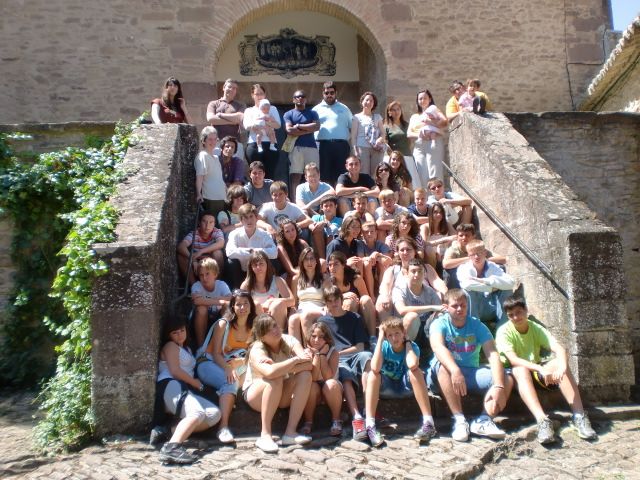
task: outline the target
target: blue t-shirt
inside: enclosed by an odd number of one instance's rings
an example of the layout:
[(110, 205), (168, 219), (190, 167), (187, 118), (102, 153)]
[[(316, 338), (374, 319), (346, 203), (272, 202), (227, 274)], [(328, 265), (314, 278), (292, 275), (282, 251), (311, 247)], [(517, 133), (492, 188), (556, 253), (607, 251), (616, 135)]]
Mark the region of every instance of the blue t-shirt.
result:
[(318, 318), (317, 322), (325, 322), (331, 331), (334, 338), (334, 346), (337, 351), (341, 351), (352, 346), (356, 346), (359, 343), (364, 343), (368, 341), (368, 336), (366, 332), (363, 320), (357, 313), (346, 311), (344, 315), (340, 317), (335, 317), (328, 315)]
[(318, 115), (321, 123), (320, 128), (315, 134), (316, 140), (343, 140), (348, 141), (350, 138), (350, 131), (352, 123), (352, 114), (348, 107), (338, 101), (332, 105), (328, 105), (324, 100), (319, 104), (312, 108)]
[[(191, 288), (192, 297), (199, 296), (205, 298), (205, 299), (212, 298), (227, 296), (231, 295), (231, 292), (228, 286), (225, 282), (220, 280), (215, 280), (214, 291), (210, 291), (205, 288), (200, 281), (194, 283)], [(221, 306), (211, 306), (208, 308), (212, 311), (220, 311)]]
[[(319, 120), (318, 114), (314, 111), (308, 108), (301, 111), (294, 109), (287, 111), (284, 115), (284, 122), (292, 125), (301, 124), (309, 124)], [(313, 132), (299, 136), (296, 141), (295, 146), (300, 147), (306, 147), (317, 148)]]
[[(324, 226), (324, 230), (325, 236), (336, 237), (339, 233), (339, 231), (343, 221), (342, 217), (334, 216), (329, 222), (329, 223)], [(317, 214), (312, 216), (312, 220), (315, 222), (320, 222), (325, 221), (325, 214)]]
[(376, 240), (373, 248), (370, 248), (364, 241), (364, 255), (367, 256), (371, 255), (373, 252), (377, 252), (381, 253), (385, 255), (391, 253), (391, 248), (383, 242)]
[[(395, 352), (392, 347), (389, 341), (385, 339), (382, 345), (382, 353), (383, 361), (381, 369), (382, 374), (397, 381), (405, 376), (408, 370), (406, 362), (406, 351), (403, 345), (402, 352)], [(413, 342), (411, 342), (411, 346), (414, 353), (419, 357), (420, 353), (419, 347)]]
[[(488, 328), (476, 317), (467, 316), (465, 325), (461, 328), (456, 328), (453, 324), (449, 314), (445, 313), (437, 318), (432, 324), (429, 330), (430, 338), (435, 334), (440, 334), (444, 337), (444, 342), (459, 367), (472, 367), (477, 368), (479, 365), (480, 350), (485, 342), (493, 338)], [(432, 366), (437, 360), (435, 354), (432, 360)]]
[[(305, 182), (298, 185), (296, 189), (296, 202), (300, 201), (307, 204), (330, 190), (331, 190), (331, 186), (324, 182), (320, 182), (316, 191), (317, 192), (311, 192), (308, 182)], [(320, 205), (316, 205), (312, 208), (316, 211), (320, 211), (319, 210)]]

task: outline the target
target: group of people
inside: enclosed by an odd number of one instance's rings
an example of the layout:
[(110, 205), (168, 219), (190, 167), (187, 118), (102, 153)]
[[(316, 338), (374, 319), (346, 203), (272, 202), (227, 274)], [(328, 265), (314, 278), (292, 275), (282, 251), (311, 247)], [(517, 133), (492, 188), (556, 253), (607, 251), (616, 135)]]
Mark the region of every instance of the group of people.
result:
[[(206, 116), (212, 124), (201, 131), (201, 149), (195, 160), (197, 200), (205, 205), (196, 230), (187, 234), (177, 247), (178, 266), (191, 285), (192, 318), (170, 320), (165, 327), (160, 362), (152, 444), (168, 439), (159, 453), (163, 462), (190, 463), (197, 458), (183, 447), (190, 434), (218, 425), (217, 436), (221, 443), (235, 442), (228, 423), (239, 391), (249, 407), (261, 413), (260, 435), (255, 446), (266, 452), (278, 452), (279, 446), (310, 443), (317, 404), (325, 403), (331, 414), (330, 435), (341, 436), (343, 403), (350, 415), (353, 438), (379, 446), (385, 443), (376, 423), (378, 400), (414, 396), (422, 414), (414, 438), (426, 442), (436, 434), (428, 392), (441, 393), (453, 414), (451, 437), (466, 442), (471, 434), (503, 439), (505, 433), (492, 420), (505, 406), (514, 385), (538, 422), (540, 443), (555, 441), (554, 426), (541, 408), (536, 389), (560, 389), (574, 412), (574, 423), (581, 438), (592, 439), (596, 436), (585, 414), (565, 350), (543, 326), (529, 319), (524, 299), (513, 297), (515, 279), (505, 271), (506, 258), (489, 251), (476, 236), (471, 199), (445, 189), (442, 168), (433, 159), (444, 154), (442, 135), (448, 119), (467, 111), (481, 114), (491, 106), (476, 80), (453, 84), (445, 115), (436, 108), (428, 89), (417, 93), (417, 113), (406, 123), (399, 103), (390, 102), (384, 119), (373, 113), (378, 101), (371, 91), (361, 96), (362, 112), (354, 115), (336, 99), (337, 88), (333, 82), (324, 83), (322, 104), (307, 110), (303, 91), (293, 93), (294, 109), (284, 115), (288, 138), (281, 147), (289, 152), (295, 195), (292, 200), (286, 182), (271, 178), (278, 162), (278, 147), (270, 130), (281, 123), (258, 83), (251, 89), (256, 107), (244, 110), (235, 100), (236, 82), (227, 80), (222, 98), (211, 103)], [(484, 395), (484, 413), (468, 423), (460, 401), (469, 393)], [(287, 426), (276, 444), (271, 424), (277, 408), (289, 408)], [(171, 106), (180, 105), (183, 119), (187, 118), (178, 80), (168, 79)], [(237, 138), (240, 123), (251, 133), (245, 149)], [(169, 434), (167, 413), (179, 420)], [(482, 349), (489, 365), (479, 363)], [(544, 356), (545, 350), (554, 353), (553, 360)], [(365, 405), (357, 403), (360, 390)], [(241, 175), (247, 166), (248, 181)]]

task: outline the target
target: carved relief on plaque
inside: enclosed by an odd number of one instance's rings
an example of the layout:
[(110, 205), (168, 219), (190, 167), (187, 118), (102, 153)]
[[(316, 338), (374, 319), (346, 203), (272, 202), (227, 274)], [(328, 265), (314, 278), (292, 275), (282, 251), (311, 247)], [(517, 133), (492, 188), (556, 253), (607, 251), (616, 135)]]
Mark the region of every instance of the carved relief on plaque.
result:
[(284, 28), (276, 35), (263, 36), (255, 35), (245, 35), (245, 40), (239, 43), (240, 61), (240, 73), (244, 76), (253, 76), (266, 73), (280, 75), (286, 78), (291, 78), (301, 75), (316, 74), (322, 76), (332, 76), (336, 74), (335, 45), (330, 41), (328, 36), (317, 35), (313, 38), (301, 35), (291, 28)]

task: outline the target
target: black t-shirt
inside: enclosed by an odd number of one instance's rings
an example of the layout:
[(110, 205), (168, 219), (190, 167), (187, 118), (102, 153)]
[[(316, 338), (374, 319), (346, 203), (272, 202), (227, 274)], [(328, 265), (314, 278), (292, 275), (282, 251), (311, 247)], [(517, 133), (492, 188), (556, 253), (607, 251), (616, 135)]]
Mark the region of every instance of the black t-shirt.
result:
[(371, 189), (375, 188), (375, 182), (373, 178), (369, 175), (364, 173), (359, 173), (358, 181), (354, 183), (351, 179), (348, 173), (343, 173), (338, 177), (337, 184), (342, 184), (345, 188), (362, 187), (366, 187), (367, 189)]
[(353, 239), (349, 245), (344, 239), (336, 238), (327, 245), (326, 250), (326, 259), (335, 251), (341, 252), (348, 258), (356, 256), (360, 257), (364, 256), (365, 246), (363, 241), (358, 239)]
[(336, 351), (341, 351), (345, 349), (358, 344), (367, 342), (368, 338), (363, 321), (361, 316), (353, 312), (346, 311), (344, 315), (339, 317), (335, 317), (327, 315), (320, 317), (317, 321), (326, 323), (329, 327), (334, 337)]

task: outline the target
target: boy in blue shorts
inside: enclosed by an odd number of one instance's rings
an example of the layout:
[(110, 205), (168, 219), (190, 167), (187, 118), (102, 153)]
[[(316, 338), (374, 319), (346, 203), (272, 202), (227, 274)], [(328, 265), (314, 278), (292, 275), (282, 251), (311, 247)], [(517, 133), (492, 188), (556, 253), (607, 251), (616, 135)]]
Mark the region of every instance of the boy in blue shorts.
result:
[(421, 426), (414, 435), (418, 441), (427, 441), (436, 435), (436, 431), (430, 405), (427, 388), (423, 372), (419, 369), (419, 347), (413, 342), (408, 339), (401, 319), (394, 317), (390, 317), (383, 321), (379, 329), (379, 337), (372, 357), (370, 370), (367, 380), (366, 396), (365, 400), (366, 416), (365, 424), (368, 437), (372, 445), (376, 447), (381, 446), (384, 442), (382, 435), (377, 431), (375, 421), (375, 414), (379, 398), (402, 398), (414, 395), (422, 414)]
[[(506, 299), (503, 306), (510, 321), (499, 328), (496, 337), (496, 343), (504, 365), (512, 367), (512, 373), (517, 384), (520, 396), (536, 419), (538, 426), (538, 441), (542, 444), (552, 443), (556, 440), (552, 422), (543, 411), (535, 387), (545, 390), (559, 389), (569, 404), (573, 413), (573, 424), (581, 439), (592, 440), (598, 437), (584, 411), (579, 391), (575, 380), (569, 368), (567, 352), (557, 341), (549, 331), (541, 325), (528, 319), (528, 313), (525, 301), (520, 298), (511, 297)], [(555, 358), (545, 363), (541, 362), (541, 349), (547, 350), (555, 354)]]
[[(453, 415), (452, 439), (456, 441), (467, 441), (470, 433), (495, 439), (505, 438), (505, 432), (496, 426), (492, 419), (505, 407), (513, 385), (513, 379), (504, 370), (492, 336), (488, 328), (478, 318), (468, 315), (467, 297), (462, 289), (451, 289), (444, 296), (444, 305), (446, 312), (434, 321), (429, 330), (429, 338), (434, 355), (427, 373), (427, 383), (430, 390), (436, 392), (441, 391)], [(484, 394), (484, 412), (469, 425), (462, 411), (462, 398), (470, 392)], [(479, 364), (480, 348), (489, 360), (489, 366)]]

